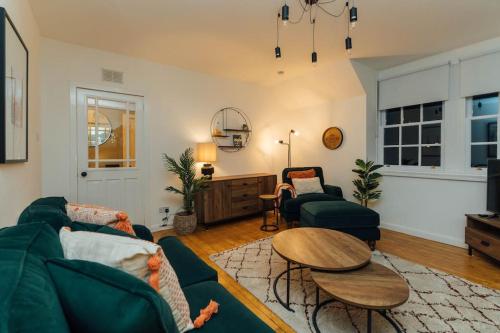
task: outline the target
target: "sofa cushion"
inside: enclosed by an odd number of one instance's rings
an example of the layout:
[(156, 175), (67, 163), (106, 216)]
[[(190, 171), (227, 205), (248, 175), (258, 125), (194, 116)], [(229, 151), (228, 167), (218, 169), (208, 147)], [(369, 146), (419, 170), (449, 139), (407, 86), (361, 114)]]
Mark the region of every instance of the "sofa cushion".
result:
[(40, 257), (44, 259), (49, 258), (60, 258), (64, 257), (62, 248), (57, 234), (51, 226), (46, 223), (30, 223), (12, 227), (4, 228), (0, 230), (0, 250), (18, 250)]
[(197, 333), (232, 333), (236, 332), (241, 333), (256, 333), (275, 332), (263, 322), (218, 283), (213, 281), (207, 281), (184, 288), (184, 292), (189, 303), (191, 311), (191, 318), (194, 320), (199, 314), (201, 309), (207, 306), (212, 299), (220, 304), (219, 312), (212, 317), (204, 326), (196, 330)]
[(81, 231), (94, 232), (106, 234), (111, 235), (128, 237), (133, 238), (139, 238), (126, 232), (106, 226), (99, 225), (90, 223), (80, 222), (74, 222), (70, 224), (70, 229), (73, 231)]
[(344, 200), (338, 197), (323, 193), (309, 193), (300, 195), (295, 198), (284, 201), (284, 207), (287, 213), (296, 213), (296, 214), (300, 213), (300, 209), (302, 205), (309, 202), (324, 201), (333, 201)]
[(197, 256), (175, 236), (168, 236), (157, 242), (162, 248), (168, 260), (176, 272), (180, 284), (183, 288), (190, 285), (206, 281), (217, 281), (218, 278), (217, 273), (214, 269), (209, 266)]
[(142, 225), (135, 224), (131, 226), (133, 227), (133, 228), (137, 237), (144, 240), (148, 241), (153, 242), (154, 240), (153, 236), (151, 232), (146, 226)]
[(332, 228), (340, 230), (343, 228), (374, 228), (378, 227), (380, 223), (379, 214), (371, 209), (362, 206), (358, 204), (347, 201), (336, 201), (332, 202), (311, 202), (303, 204), (301, 211), (301, 225), (315, 226), (318, 227)]
[(168, 305), (159, 294), (146, 283), (124, 272), (96, 263), (76, 260), (54, 259), (46, 263), (47, 267), (54, 282), (69, 323), (72, 332), (115, 333), (127, 332), (170, 333), (178, 331)]
[(18, 225), (29, 223), (41, 222), (45, 222), (51, 225), (57, 233), (64, 226), (69, 226), (71, 223), (71, 221), (66, 214), (60, 208), (53, 206), (38, 204), (28, 206), (21, 214), (18, 220)]
[(0, 332), (33, 333), (61, 333), (70, 332), (63, 310), (58, 298), (56, 290), (43, 262), (42, 258), (32, 255), (23, 250), (7, 250), (1, 249), (0, 255)]
[(37, 205), (50, 206), (59, 209), (65, 213), (66, 213), (66, 208), (67, 200), (63, 197), (43, 197), (45, 198), (40, 198), (31, 203), (30, 206), (39, 206)]

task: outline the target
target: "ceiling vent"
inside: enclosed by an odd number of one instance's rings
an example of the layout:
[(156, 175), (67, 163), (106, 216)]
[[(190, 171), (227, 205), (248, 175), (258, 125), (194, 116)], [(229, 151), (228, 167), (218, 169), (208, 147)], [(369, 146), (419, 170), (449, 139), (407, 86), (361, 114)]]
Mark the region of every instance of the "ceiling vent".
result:
[(102, 80), (106, 82), (111, 82), (116, 83), (123, 84), (123, 78), (124, 74), (123, 72), (115, 71), (107, 69), (102, 69)]

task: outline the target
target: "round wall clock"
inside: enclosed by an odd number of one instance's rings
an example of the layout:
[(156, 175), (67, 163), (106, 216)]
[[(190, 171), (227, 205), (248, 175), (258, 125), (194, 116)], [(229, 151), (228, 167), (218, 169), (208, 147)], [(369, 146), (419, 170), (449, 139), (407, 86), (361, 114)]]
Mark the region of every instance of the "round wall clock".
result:
[(323, 134), (322, 140), (325, 147), (331, 150), (333, 150), (337, 149), (342, 145), (343, 141), (343, 133), (341, 129), (337, 127), (331, 127), (326, 130)]

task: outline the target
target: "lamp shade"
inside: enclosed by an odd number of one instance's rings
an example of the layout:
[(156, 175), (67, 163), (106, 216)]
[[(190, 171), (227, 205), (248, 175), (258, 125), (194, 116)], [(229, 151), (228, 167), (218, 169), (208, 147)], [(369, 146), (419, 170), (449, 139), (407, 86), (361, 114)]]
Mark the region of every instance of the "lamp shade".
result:
[(208, 143), (198, 143), (197, 146), (197, 161), (200, 162), (205, 162), (207, 163), (216, 161), (216, 152), (217, 148), (215, 144), (216, 143), (210, 142)]

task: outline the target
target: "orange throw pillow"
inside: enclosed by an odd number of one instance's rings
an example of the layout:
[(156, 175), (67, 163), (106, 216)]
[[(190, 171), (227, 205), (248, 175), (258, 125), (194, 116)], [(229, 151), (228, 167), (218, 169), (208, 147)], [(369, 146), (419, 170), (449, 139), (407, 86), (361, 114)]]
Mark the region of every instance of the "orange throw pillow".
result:
[(298, 178), (312, 178), (316, 177), (316, 173), (314, 169), (306, 169), (308, 170), (298, 171), (292, 171), (288, 172), (287, 177), (291, 179)]

